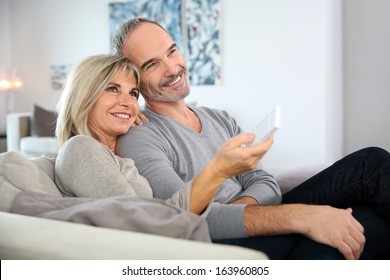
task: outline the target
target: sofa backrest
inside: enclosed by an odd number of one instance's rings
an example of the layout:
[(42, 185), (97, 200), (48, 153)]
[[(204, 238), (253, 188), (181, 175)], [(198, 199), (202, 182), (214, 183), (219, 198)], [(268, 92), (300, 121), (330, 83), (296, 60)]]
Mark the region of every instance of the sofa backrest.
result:
[(54, 177), (54, 171), (55, 159), (43, 157), (29, 159), (15, 152), (0, 153), (0, 211), (9, 212), (13, 201), (16, 195), (20, 192), (25, 190), (49, 194), (53, 196), (62, 197), (61, 193), (56, 186), (53, 179)]

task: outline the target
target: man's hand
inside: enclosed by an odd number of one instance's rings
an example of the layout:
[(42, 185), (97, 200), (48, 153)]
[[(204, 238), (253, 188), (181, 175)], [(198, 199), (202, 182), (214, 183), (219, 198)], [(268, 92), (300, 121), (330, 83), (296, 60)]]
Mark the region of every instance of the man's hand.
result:
[(250, 205), (246, 206), (244, 212), (244, 225), (249, 236), (280, 235), (280, 234), (299, 233), (317, 242), (336, 248), (343, 254), (345, 258), (350, 260), (359, 258), (364, 248), (365, 240), (363, 227), (352, 215), (352, 211), (350, 208), (346, 209), (340, 209), (324, 205), (286, 204), (280, 205), (262, 206)]
[(141, 125), (144, 123), (142, 122), (147, 122), (150, 120), (141, 112), (139, 112), (138, 117), (137, 117), (133, 126), (134, 128), (137, 125)]
[(345, 258), (350, 260), (359, 258), (364, 248), (365, 240), (363, 227), (352, 215), (352, 208), (345, 209), (339, 209), (328, 206), (314, 206), (311, 214), (307, 222), (307, 231), (302, 234), (318, 242), (326, 244), (336, 248), (345, 256)]

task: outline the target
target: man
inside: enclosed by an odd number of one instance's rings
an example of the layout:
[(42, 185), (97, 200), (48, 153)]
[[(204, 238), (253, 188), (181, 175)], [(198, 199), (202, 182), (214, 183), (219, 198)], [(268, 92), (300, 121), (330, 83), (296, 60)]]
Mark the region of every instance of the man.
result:
[[(364, 250), (375, 258), (386, 258), (390, 251), (390, 242), (387, 237), (390, 233), (390, 156), (388, 152), (378, 148), (370, 148), (350, 155), (283, 196), (283, 204), (279, 204), (281, 199), (280, 191), (273, 177), (259, 167), (252, 171), (227, 180), (215, 197), (216, 202), (207, 218), (212, 239), (216, 242), (240, 245), (262, 250), (272, 258), (306, 259), (311, 258), (335, 258), (358, 259)], [(117, 151), (119, 156), (133, 158), (141, 174), (147, 178), (156, 197), (165, 198), (192, 179), (215, 153), (220, 145), (229, 138), (240, 133), (241, 129), (227, 113), (203, 107), (188, 107), (183, 99), (190, 93), (187, 68), (184, 59), (169, 34), (158, 23), (143, 19), (135, 19), (124, 24), (115, 37), (113, 46), (115, 51), (126, 56), (139, 68), (141, 75), (141, 92), (147, 105), (145, 112), (150, 121), (132, 130), (118, 140)]]

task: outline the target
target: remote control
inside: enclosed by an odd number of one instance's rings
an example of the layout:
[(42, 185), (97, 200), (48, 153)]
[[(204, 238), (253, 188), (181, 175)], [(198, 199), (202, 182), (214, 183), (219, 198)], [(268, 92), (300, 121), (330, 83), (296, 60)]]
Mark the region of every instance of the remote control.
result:
[(261, 122), (257, 124), (251, 132), (255, 134), (255, 140), (250, 144), (252, 145), (257, 144), (264, 141), (280, 128), (281, 122), (281, 106), (277, 105), (273, 110), (269, 112)]

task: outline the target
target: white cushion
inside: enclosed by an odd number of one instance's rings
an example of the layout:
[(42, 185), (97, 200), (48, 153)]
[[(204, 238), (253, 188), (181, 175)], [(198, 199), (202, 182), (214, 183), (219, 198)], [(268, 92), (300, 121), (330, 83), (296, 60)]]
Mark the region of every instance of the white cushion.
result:
[(50, 156), (54, 156), (57, 154), (60, 147), (58, 142), (56, 138), (52, 137), (34, 137), (31, 136), (27, 137), (22, 137), (20, 145), (20, 149), (22, 153), (31, 156), (38, 156), (43, 155)]

